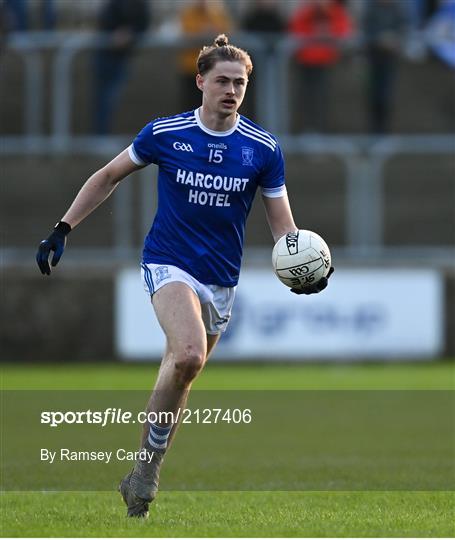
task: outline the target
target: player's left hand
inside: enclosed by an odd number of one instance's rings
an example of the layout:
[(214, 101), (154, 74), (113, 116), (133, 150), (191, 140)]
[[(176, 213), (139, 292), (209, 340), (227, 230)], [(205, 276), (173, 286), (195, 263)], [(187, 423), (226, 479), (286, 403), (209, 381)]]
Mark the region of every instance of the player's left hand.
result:
[(298, 289), (292, 288), (291, 291), (296, 294), (307, 294), (305, 295), (318, 293), (326, 288), (328, 284), (328, 280), (333, 273), (335, 268), (331, 267), (326, 277), (321, 278), (319, 281), (313, 284), (302, 289)]

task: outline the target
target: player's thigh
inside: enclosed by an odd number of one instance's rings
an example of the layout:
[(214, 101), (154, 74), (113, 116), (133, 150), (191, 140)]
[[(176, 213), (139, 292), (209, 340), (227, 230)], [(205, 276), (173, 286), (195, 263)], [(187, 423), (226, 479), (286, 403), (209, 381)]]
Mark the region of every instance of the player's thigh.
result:
[(167, 338), (167, 347), (169, 351), (176, 352), (192, 350), (205, 356), (207, 349), (207, 342), (205, 328), (202, 319), (200, 302), (197, 296), (189, 286), (182, 282), (171, 282), (158, 290), (152, 297), (152, 303), (159, 322)]

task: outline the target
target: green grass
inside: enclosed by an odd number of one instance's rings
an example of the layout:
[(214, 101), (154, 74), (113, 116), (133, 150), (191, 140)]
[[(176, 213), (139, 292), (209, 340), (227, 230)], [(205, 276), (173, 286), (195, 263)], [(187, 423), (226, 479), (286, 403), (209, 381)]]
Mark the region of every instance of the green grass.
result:
[[(287, 364), (283, 365), (271, 364), (239, 364), (227, 365), (209, 361), (206, 367), (193, 386), (194, 389), (209, 390), (227, 389), (234, 390), (259, 389), (266, 390), (316, 389), (335, 390), (341, 389), (390, 390), (398, 389), (431, 390), (451, 389), (455, 388), (455, 362), (427, 362), (415, 364), (327, 364), (323, 365)], [(76, 364), (68, 363), (43, 365), (43, 364), (7, 364), (0, 364), (0, 380), (2, 389), (117, 389), (130, 390), (147, 389), (152, 387), (157, 373), (157, 364), (124, 363)]]
[(121, 537), (145, 537), (156, 536), (187, 537), (195, 536), (286, 537), (387, 537), (452, 537), (455, 533), (453, 514), (455, 499), (453, 493), (366, 492), (311, 493), (273, 492), (193, 492), (161, 493), (153, 508), (150, 519), (144, 522), (125, 518), (125, 511), (115, 493), (11, 493), (3, 496), (2, 507), (4, 526), (3, 535), (25, 537), (32, 536)]
[[(95, 492), (3, 492), (0, 497), (2, 536), (21, 537), (41, 536), (118, 537), (264, 536), (299, 537), (453, 537), (455, 533), (455, 496), (453, 492), (374, 491), (328, 492), (249, 492), (162, 491), (153, 506), (150, 519), (145, 522), (125, 518), (125, 509), (117, 493)], [(445, 363), (350, 365), (216, 365), (210, 364), (193, 387), (200, 389), (408, 389), (454, 389), (455, 371), (453, 363)], [(107, 364), (22, 365), (6, 364), (1, 365), (1, 385), (3, 389), (144, 389), (152, 386), (157, 366), (134, 364)]]

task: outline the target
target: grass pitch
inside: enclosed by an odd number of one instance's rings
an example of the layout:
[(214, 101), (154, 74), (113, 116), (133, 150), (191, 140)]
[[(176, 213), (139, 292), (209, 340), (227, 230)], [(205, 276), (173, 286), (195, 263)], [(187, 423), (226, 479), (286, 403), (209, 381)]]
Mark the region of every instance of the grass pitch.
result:
[(3, 536), (116, 537), (207, 537), (388, 537), (454, 537), (453, 512), (455, 499), (452, 493), (402, 492), (347, 492), (319, 493), (265, 492), (162, 492), (154, 503), (150, 518), (146, 521), (128, 519), (116, 493), (11, 493), (3, 495), (2, 510), (4, 517)]
[[(451, 537), (455, 535), (454, 515), (455, 497), (453, 492), (372, 491), (328, 492), (206, 492), (202, 491), (170, 492), (163, 491), (152, 506), (150, 519), (145, 522), (127, 519), (119, 493), (93, 492), (6, 492), (1, 493), (2, 536), (17, 537), (55, 536), (104, 537), (189, 537), (193, 536), (274, 537), (357, 537)], [(209, 365), (193, 387), (200, 389), (331, 389), (398, 389), (441, 390), (454, 388), (455, 372), (454, 363), (431, 364), (325, 365), (320, 366), (306, 365)], [(2, 389), (144, 389), (152, 386), (156, 372), (156, 366), (131, 364), (71, 364), (67, 365), (2, 365)], [(229, 471), (220, 470), (220, 475), (229, 475)]]

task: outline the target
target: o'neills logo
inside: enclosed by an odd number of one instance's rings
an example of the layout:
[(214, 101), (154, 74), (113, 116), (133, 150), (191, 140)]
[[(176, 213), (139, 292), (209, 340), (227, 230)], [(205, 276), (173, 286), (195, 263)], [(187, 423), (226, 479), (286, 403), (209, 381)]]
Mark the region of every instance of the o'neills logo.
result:
[(298, 237), (299, 233), (297, 232), (291, 232), (286, 234), (286, 244), (289, 254), (292, 255), (296, 254), (298, 250)]

